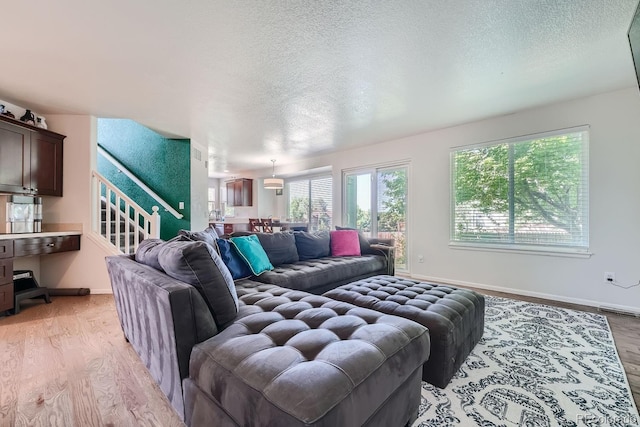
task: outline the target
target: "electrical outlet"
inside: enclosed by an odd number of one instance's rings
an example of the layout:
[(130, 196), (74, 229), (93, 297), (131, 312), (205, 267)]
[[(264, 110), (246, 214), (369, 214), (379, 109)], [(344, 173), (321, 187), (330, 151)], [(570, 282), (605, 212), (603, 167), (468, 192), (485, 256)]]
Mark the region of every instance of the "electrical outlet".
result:
[(605, 283), (611, 283), (615, 282), (615, 273), (613, 272), (605, 272), (604, 275), (604, 279)]
[(418, 255), (418, 262), (420, 263), (424, 263), (424, 256), (422, 255)]

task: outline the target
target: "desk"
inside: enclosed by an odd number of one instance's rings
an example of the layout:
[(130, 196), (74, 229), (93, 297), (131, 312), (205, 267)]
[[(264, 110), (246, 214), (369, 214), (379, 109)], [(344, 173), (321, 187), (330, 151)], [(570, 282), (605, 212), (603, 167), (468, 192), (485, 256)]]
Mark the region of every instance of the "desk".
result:
[[(13, 262), (16, 257), (39, 255), (62, 252), (80, 250), (80, 232), (76, 231), (66, 231), (62, 232), (50, 232), (19, 234), (0, 234), (0, 313), (9, 310), (14, 310), (14, 305), (17, 293), (14, 293), (13, 270)], [(27, 292), (32, 291), (32, 289), (25, 289), (20, 292)]]

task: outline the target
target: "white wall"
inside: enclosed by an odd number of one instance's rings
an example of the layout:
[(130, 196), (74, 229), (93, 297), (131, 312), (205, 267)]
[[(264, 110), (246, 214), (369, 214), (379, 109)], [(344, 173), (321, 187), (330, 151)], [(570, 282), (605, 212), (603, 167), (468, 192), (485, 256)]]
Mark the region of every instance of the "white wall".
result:
[[(408, 213), (410, 272), (416, 278), (442, 281), (462, 285), (470, 285), (597, 306), (603, 305), (640, 312), (640, 287), (625, 290), (603, 283), (604, 271), (615, 272), (617, 281), (628, 285), (640, 281), (640, 246), (637, 241), (640, 233), (640, 95), (637, 88), (631, 88), (423, 134), (306, 160), (295, 165), (288, 165), (282, 173), (333, 164), (334, 192), (334, 223), (340, 225), (342, 170), (360, 166), (381, 164), (405, 159), (410, 162)], [(553, 256), (453, 249), (449, 247), (450, 186), (449, 153), (452, 147), (571, 127), (590, 124), (590, 249), (593, 255), (588, 259)], [(424, 255), (425, 263), (417, 263), (418, 254)]]
[(66, 115), (48, 115), (47, 120), (50, 129), (67, 136), (63, 146), (63, 197), (49, 197), (44, 201), (43, 218), (49, 223), (67, 223), (82, 224), (83, 232), (80, 251), (40, 256), (40, 283), (50, 287), (67, 288), (90, 288), (92, 293), (109, 293), (111, 289), (104, 259), (110, 253), (104, 247), (90, 239), (88, 234), (91, 229), (91, 171), (95, 168), (96, 158), (96, 118), (88, 116)]
[[(191, 182), (190, 192), (191, 194), (190, 218), (191, 224), (191, 230), (197, 231), (207, 228), (209, 223), (208, 200), (208, 188), (209, 184), (208, 177), (208, 170), (206, 165), (207, 153), (207, 148), (200, 145), (192, 140), (190, 144), (191, 148), (190, 168)], [(195, 157), (195, 150), (199, 151), (200, 155)]]

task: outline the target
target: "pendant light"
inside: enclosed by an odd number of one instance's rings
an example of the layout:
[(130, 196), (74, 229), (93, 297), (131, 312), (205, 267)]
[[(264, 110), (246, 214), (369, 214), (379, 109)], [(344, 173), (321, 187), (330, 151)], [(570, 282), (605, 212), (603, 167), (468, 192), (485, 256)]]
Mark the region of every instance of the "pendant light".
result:
[(272, 189), (274, 190), (283, 189), (284, 184), (284, 180), (280, 178), (275, 178), (275, 164), (276, 160), (272, 158), (271, 163), (272, 161), (272, 177), (270, 178), (265, 178), (264, 181), (264, 189)]

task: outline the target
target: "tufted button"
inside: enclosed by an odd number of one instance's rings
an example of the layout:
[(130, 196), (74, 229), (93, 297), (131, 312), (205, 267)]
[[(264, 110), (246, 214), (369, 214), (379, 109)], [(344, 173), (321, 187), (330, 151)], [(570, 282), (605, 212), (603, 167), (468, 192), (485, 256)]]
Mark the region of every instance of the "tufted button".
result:
[(285, 344), (290, 338), (303, 331), (306, 331), (310, 329), (308, 325), (304, 321), (291, 319), (280, 321), (268, 325), (260, 332), (270, 337), (276, 345), (281, 346)]
[(275, 307), (273, 311), (281, 314), (284, 318), (288, 319), (292, 319), (296, 317), (301, 311), (307, 310), (314, 307), (312, 305), (306, 302), (298, 301), (292, 301)]
[(312, 328), (317, 328), (325, 322), (330, 319), (339, 316), (336, 312), (328, 308), (324, 308), (315, 308), (303, 311), (296, 316), (295, 319), (300, 320), (304, 322)]
[(340, 338), (334, 333), (326, 329), (309, 329), (309, 330), (301, 332), (288, 340), (284, 345), (296, 348), (304, 357), (307, 360), (314, 360), (319, 352), (332, 342), (340, 341)]
[(328, 329), (333, 332), (342, 339), (348, 339), (358, 328), (367, 324), (362, 318), (351, 315), (345, 315), (343, 316), (338, 316), (328, 319), (319, 326), (326, 329)]

